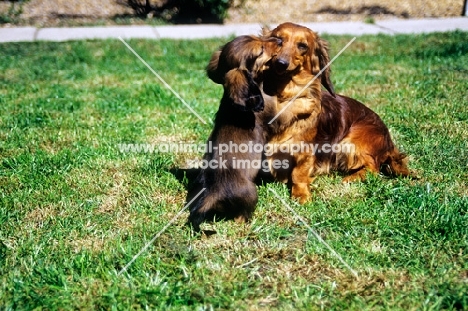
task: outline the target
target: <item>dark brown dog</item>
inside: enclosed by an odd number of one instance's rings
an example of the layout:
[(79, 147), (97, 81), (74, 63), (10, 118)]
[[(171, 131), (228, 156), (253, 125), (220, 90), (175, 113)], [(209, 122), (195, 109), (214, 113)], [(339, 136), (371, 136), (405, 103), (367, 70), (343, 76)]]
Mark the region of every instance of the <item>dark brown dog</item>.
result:
[[(223, 84), (224, 90), (219, 109), (216, 114), (214, 128), (208, 140), (208, 146), (212, 146), (204, 156), (204, 162), (212, 165), (202, 169), (196, 181), (194, 188), (189, 191), (187, 202), (191, 201), (193, 197), (205, 188), (199, 197), (191, 204), (189, 222), (195, 231), (200, 231), (200, 224), (207, 219), (234, 219), (238, 221), (247, 221), (254, 211), (258, 199), (256, 186), (254, 180), (261, 167), (262, 162), (263, 146), (266, 142), (264, 124), (274, 116), (273, 110), (275, 106), (274, 99), (262, 94), (259, 84), (261, 73), (274, 54), (277, 47), (277, 39), (263, 39), (253, 36), (241, 36), (228, 43), (220, 51), (215, 52), (207, 68), (208, 75), (214, 82)], [(251, 146), (247, 151), (240, 150), (240, 145)], [(261, 149), (253, 148), (260, 145)]]
[[(271, 61), (271, 66), (264, 73), (263, 88), (266, 94), (278, 97), (278, 110), (288, 106), (272, 125), (273, 136), (269, 141), (271, 149), (268, 158), (270, 162), (276, 159), (287, 160), (290, 165), (286, 170), (270, 169), (276, 179), (290, 184), (292, 197), (304, 204), (310, 197), (310, 184), (317, 175), (328, 173), (333, 170), (347, 174), (343, 181), (350, 181), (364, 178), (367, 171), (394, 176), (409, 176), (406, 155), (399, 152), (392, 141), (388, 129), (377, 114), (356, 100), (340, 95), (335, 95), (331, 81), (329, 68), (292, 102), (291, 101), (303, 88), (329, 61), (326, 42), (319, 38), (317, 34), (305, 27), (290, 23), (284, 23), (264, 35), (277, 38), (281, 41), (280, 48)], [(328, 92), (322, 92), (320, 84), (324, 85)], [(278, 151), (278, 146), (283, 146), (283, 151)]]

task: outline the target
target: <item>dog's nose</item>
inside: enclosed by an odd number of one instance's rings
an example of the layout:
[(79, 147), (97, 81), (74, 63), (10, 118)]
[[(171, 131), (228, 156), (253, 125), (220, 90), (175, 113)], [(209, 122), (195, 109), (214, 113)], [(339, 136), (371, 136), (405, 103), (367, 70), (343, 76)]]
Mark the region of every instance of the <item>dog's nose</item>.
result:
[(276, 60), (275, 65), (275, 69), (280, 73), (285, 72), (289, 65), (289, 62), (287, 60), (279, 58), (279, 59)]

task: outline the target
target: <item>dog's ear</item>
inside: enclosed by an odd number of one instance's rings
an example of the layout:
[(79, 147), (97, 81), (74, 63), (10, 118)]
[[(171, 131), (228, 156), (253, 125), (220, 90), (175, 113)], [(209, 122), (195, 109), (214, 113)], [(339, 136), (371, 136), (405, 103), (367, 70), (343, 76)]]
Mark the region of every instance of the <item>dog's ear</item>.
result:
[(223, 84), (224, 82), (224, 72), (220, 72), (219, 65), (220, 57), (222, 50), (217, 50), (219, 51), (214, 52), (206, 69), (208, 77), (214, 82), (219, 84)]
[(227, 72), (225, 76), (224, 91), (224, 96), (228, 96), (230, 102), (242, 111), (256, 111), (254, 112), (262, 111), (264, 107), (264, 100), (260, 88), (254, 80), (252, 76), (248, 71), (236, 68)]
[(272, 30), (270, 29), (268, 25), (263, 25), (261, 29), (260, 35), (259, 36), (263, 38), (266, 38), (271, 37)]
[[(328, 52), (328, 42), (319, 38), (317, 42), (317, 48), (316, 52), (319, 59), (319, 65), (321, 70), (329, 64), (330, 60)], [(322, 85), (326, 88), (333, 97), (335, 97), (335, 94), (334, 87), (331, 81), (330, 77), (331, 73), (331, 69), (329, 65), (323, 72), (321, 75), (321, 81)]]

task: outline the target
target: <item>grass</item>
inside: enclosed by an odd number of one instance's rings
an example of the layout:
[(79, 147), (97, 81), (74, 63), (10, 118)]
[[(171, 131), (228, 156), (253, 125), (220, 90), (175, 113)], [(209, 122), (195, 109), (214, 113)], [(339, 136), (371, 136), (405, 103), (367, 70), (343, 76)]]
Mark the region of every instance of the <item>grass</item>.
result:
[[(253, 221), (245, 226), (225, 221), (206, 225), (218, 233), (209, 237), (193, 237), (185, 227), (186, 213), (164, 232), (120, 277), (116, 275), (183, 207), (187, 180), (175, 178), (174, 169), (183, 166), (187, 157), (201, 157), (201, 154), (153, 153), (121, 153), (116, 145), (122, 143), (205, 142), (211, 130), (211, 124), (204, 125), (176, 98), (117, 40), (56, 43), (7, 43), (0, 46), (0, 306), (6, 309), (103, 309), (124, 310), (133, 309), (202, 310), (209, 309), (278, 310), (342, 309), (359, 310), (459, 310), (468, 308), (468, 158), (467, 149), (468, 123), (466, 82), (468, 73), (468, 32), (454, 32), (412, 36), (361, 36), (333, 64), (333, 81), (338, 92), (361, 100), (378, 113), (387, 124), (398, 146), (410, 155), (410, 166), (419, 172), (421, 180), (391, 179), (370, 176), (366, 182), (343, 185), (339, 175), (319, 177), (314, 184), (313, 202), (299, 207), (289, 200), (287, 189), (280, 183), (259, 185), (259, 203)], [(129, 44), (207, 121), (214, 117), (222, 90), (205, 76), (204, 69), (212, 53), (226, 38), (197, 41), (158, 41), (130, 40)], [(357, 278), (284, 207), (270, 190), (274, 190), (295, 209), (358, 274)], [(351, 38), (344, 36), (327, 36), (334, 56)]]

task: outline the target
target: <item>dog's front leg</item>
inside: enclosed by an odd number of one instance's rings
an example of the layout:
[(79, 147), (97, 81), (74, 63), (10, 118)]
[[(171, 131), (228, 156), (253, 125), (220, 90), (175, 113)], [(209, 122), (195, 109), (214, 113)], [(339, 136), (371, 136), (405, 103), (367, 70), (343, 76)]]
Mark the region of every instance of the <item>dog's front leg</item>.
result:
[(314, 162), (314, 158), (309, 155), (300, 155), (296, 157), (296, 165), (293, 169), (291, 175), (292, 188), (291, 189), (291, 197), (298, 200), (300, 204), (303, 204), (310, 200), (311, 194), (310, 187), (310, 183), (315, 179), (310, 176)]

